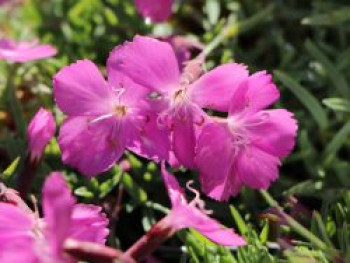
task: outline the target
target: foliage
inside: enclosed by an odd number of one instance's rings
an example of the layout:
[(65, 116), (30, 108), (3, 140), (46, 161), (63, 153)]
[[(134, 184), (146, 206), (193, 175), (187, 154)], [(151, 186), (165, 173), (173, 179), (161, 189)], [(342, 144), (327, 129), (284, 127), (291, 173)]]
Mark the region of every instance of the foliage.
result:
[[(316, 236), (323, 246), (313, 243), (308, 236), (297, 230), (290, 224), (284, 224), (280, 213), (271, 213), (268, 207), (275, 204), (267, 202), (259, 192), (246, 189), (236, 198), (232, 198), (229, 203), (218, 203), (208, 199), (207, 206), (215, 211), (214, 215), (246, 237), (250, 245), (237, 249), (224, 248), (213, 244), (194, 231), (184, 231), (157, 250), (157, 256), (167, 261), (182, 262), (350, 262), (350, 53), (350, 7), (346, 0), (314, 0), (306, 1), (200, 0), (177, 1), (174, 14), (168, 24), (148, 25), (136, 13), (132, 1), (120, 0), (26, 0), (22, 6), (7, 12), (0, 9), (0, 34), (9, 34), (19, 38), (37, 37), (45, 42), (54, 44), (59, 49), (59, 55), (53, 59), (21, 65), (15, 80), (27, 121), (41, 104), (53, 110), (58, 121), (64, 118), (52, 101), (51, 77), (63, 66), (82, 57), (92, 59), (103, 69), (109, 51), (115, 46), (137, 34), (165, 35), (176, 34), (190, 36), (214, 48), (208, 57), (206, 67), (210, 68), (224, 62), (234, 61), (245, 63), (254, 71), (264, 69), (271, 71), (281, 91), (281, 106), (295, 113), (299, 126), (298, 142), (293, 155), (284, 160), (279, 180), (275, 182), (269, 191), (287, 213), (292, 213), (293, 205), (288, 198), (292, 196), (310, 212), (310, 217), (302, 213), (292, 215), (298, 222)], [(103, 204), (107, 212), (112, 218), (112, 232), (108, 241), (110, 245), (125, 249), (144, 233), (165, 211), (169, 203), (156, 164), (128, 154), (124, 158), (131, 163), (131, 170), (125, 173), (118, 165), (111, 171), (91, 180), (84, 179), (77, 172), (62, 164), (57, 142), (53, 140), (48, 147), (33, 190), (35, 194), (39, 195), (45, 173), (52, 170), (63, 170), (75, 194), (83, 201)], [(0, 167), (5, 181), (12, 186), (23, 166), (25, 149), (25, 142), (13, 132), (13, 121), (6, 112), (4, 95), (0, 107)], [(4, 88), (7, 75), (5, 65), (0, 62), (0, 92)], [(197, 178), (192, 173), (183, 171), (177, 174), (180, 181)]]

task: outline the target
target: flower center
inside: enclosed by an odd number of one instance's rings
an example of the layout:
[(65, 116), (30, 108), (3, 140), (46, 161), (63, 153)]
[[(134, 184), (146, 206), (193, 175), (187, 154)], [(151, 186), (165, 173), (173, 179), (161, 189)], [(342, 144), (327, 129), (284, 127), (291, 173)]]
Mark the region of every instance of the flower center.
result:
[(116, 106), (114, 110), (114, 114), (118, 117), (120, 117), (120, 118), (125, 116), (127, 112), (127, 107), (124, 105), (119, 105), (117, 106)]
[(244, 148), (251, 142), (249, 137), (248, 135), (248, 131), (243, 120), (238, 118), (232, 117), (230, 117), (227, 124), (230, 131), (232, 135), (232, 145), (234, 149), (235, 155)]
[(185, 88), (181, 88), (177, 90), (176, 90), (173, 95), (173, 100), (175, 104), (178, 104), (185, 101), (187, 98), (187, 96)]
[(213, 213), (213, 211), (211, 210), (207, 210), (205, 207), (205, 202), (200, 198), (200, 194), (199, 194), (198, 190), (194, 189), (191, 185), (194, 183), (193, 180), (191, 180), (186, 183), (186, 188), (190, 191), (195, 194), (195, 195), (194, 199), (190, 202), (187, 204), (190, 206), (198, 208), (199, 210), (208, 215)]
[(247, 116), (242, 116), (238, 115), (229, 117), (227, 123), (229, 129), (232, 135), (232, 138), (233, 146), (237, 154), (242, 148), (244, 148), (251, 143), (250, 132), (248, 132), (258, 126), (260, 126), (268, 122), (269, 118), (269, 114), (265, 112), (262, 112), (264, 113), (258, 114), (250, 118), (245, 117)]

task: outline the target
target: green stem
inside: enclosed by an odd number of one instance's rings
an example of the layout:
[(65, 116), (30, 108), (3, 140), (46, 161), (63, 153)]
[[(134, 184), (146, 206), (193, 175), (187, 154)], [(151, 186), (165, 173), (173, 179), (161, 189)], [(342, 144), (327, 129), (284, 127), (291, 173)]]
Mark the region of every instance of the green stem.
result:
[(214, 50), (224, 41), (236, 37), (241, 33), (245, 32), (264, 22), (268, 21), (268, 20), (274, 9), (274, 5), (271, 4), (259, 12), (252, 16), (247, 19), (240, 22), (229, 22), (223, 27), (221, 31), (206, 47), (201, 54), (202, 55), (207, 56)]
[(17, 69), (17, 65), (15, 64), (8, 64), (7, 82), (5, 92), (7, 106), (11, 114), (15, 124), (17, 133), (23, 138), (25, 137), (25, 129), (26, 125), (23, 110), (19, 101), (16, 95), (16, 86), (14, 85), (14, 81)]
[(264, 190), (260, 190), (260, 192), (263, 197), (268, 204), (272, 207), (276, 208), (278, 211), (283, 217), (294, 231), (308, 240), (317, 247), (322, 250), (325, 251), (329, 252), (331, 255), (335, 256), (338, 254), (335, 250), (328, 247), (327, 244), (320, 239), (311, 232), (306, 228), (299, 223), (293, 218), (284, 212), (282, 207), (273, 198), (268, 192)]

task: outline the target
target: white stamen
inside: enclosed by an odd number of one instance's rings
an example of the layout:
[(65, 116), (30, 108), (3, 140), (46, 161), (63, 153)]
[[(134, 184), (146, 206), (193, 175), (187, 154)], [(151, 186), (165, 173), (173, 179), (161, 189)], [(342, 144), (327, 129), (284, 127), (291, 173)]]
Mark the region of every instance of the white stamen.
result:
[(212, 214), (213, 212), (214, 211), (205, 209), (205, 202), (201, 199), (200, 198), (200, 194), (198, 190), (195, 189), (190, 185), (193, 184), (193, 180), (191, 180), (186, 183), (186, 188), (190, 191), (195, 194), (195, 195), (194, 199), (190, 202), (189, 201), (189, 206), (190, 206), (196, 207), (204, 213), (207, 214)]

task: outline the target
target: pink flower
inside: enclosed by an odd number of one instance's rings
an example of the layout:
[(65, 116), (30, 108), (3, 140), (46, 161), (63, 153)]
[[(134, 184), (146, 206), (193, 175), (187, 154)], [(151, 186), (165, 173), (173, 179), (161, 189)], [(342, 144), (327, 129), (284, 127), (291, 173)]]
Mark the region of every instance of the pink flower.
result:
[(108, 83), (103, 77), (96, 66), (90, 60), (82, 60), (61, 69), (56, 75), (53, 82), (55, 99), (59, 107), (68, 117), (61, 128), (59, 138), (59, 144), (62, 151), (62, 157), (64, 162), (76, 168), (85, 175), (92, 176), (107, 170), (113, 166), (127, 148), (144, 157), (151, 158), (156, 161), (168, 158), (169, 150), (168, 136), (166, 132), (155, 129), (156, 121), (147, 99), (148, 90), (132, 81), (126, 76), (113, 72), (108, 72)]
[(10, 62), (14, 62), (21, 63), (31, 61), (38, 60), (54, 56), (58, 52), (55, 48), (50, 45), (39, 45), (38, 41), (36, 40), (28, 42), (16, 42), (13, 40), (7, 38), (0, 40), (0, 60), (2, 59)]
[(132, 42), (128, 42), (123, 45), (116, 48), (112, 53), (108, 61), (108, 70), (109, 74), (121, 73), (126, 75), (131, 78), (134, 82), (149, 90), (159, 113), (157, 117), (157, 127), (171, 132), (172, 140), (172, 149), (178, 162), (188, 168), (195, 168), (194, 160), (196, 140), (196, 136), (199, 130), (206, 120), (207, 116), (201, 108), (209, 108), (220, 111), (227, 111), (230, 103), (230, 98), (236, 88), (244, 79), (248, 77), (248, 72), (244, 66), (233, 63), (227, 64), (216, 68), (197, 79), (201, 73), (201, 62), (193, 61), (187, 65), (182, 74), (180, 72), (175, 54), (171, 46), (167, 43), (146, 37), (136, 36)]
[(56, 128), (55, 121), (51, 112), (48, 111), (43, 108), (40, 108), (28, 125), (27, 135), (29, 147), (30, 157), (31, 161), (38, 161), (41, 157), (45, 149), (45, 147), (53, 137), (55, 133)]
[(271, 76), (263, 72), (258, 72), (246, 78), (234, 92), (230, 99), (230, 105), (227, 119), (215, 118), (211, 122), (204, 125), (198, 138), (196, 153), (196, 161), (200, 174), (200, 179), (204, 192), (214, 199), (225, 200), (238, 193), (243, 185), (256, 189), (265, 189), (269, 187), (270, 183), (278, 178), (278, 168), (280, 164), (280, 158), (287, 156), (294, 146), (297, 129), (297, 124), (291, 113), (283, 109), (263, 110), (279, 99), (279, 92), (273, 83)]
[(43, 191), (43, 202), (44, 218), (38, 218), (36, 214), (23, 210), (16, 206), (5, 203), (0, 203), (0, 261), (12, 263), (19, 262), (28, 262), (32, 263), (47, 262), (59, 263), (68, 262), (75, 262), (63, 253), (63, 247), (65, 242), (69, 237), (81, 241), (95, 242), (103, 244), (108, 234), (107, 226), (108, 221), (103, 213), (101, 213), (101, 208), (91, 205), (75, 204), (75, 200), (71, 194), (61, 174), (56, 172), (51, 174), (46, 180)]
[(150, 20), (151, 22), (158, 23), (164, 22), (170, 17), (174, 0), (134, 0), (137, 11), (145, 18)]
[(188, 203), (183, 190), (179, 185), (174, 176), (167, 171), (164, 164), (162, 166), (162, 174), (172, 205), (171, 211), (166, 218), (167, 218), (167, 224), (171, 225), (171, 227), (177, 231), (186, 228), (193, 228), (214, 242), (221, 245), (228, 246), (242, 246), (246, 244), (245, 240), (240, 236), (235, 233), (232, 229), (226, 228), (219, 224), (216, 220), (212, 219), (207, 215), (210, 211), (205, 210), (203, 201), (199, 197), (199, 193), (187, 184), (188, 188), (193, 191), (196, 195), (195, 199)]

